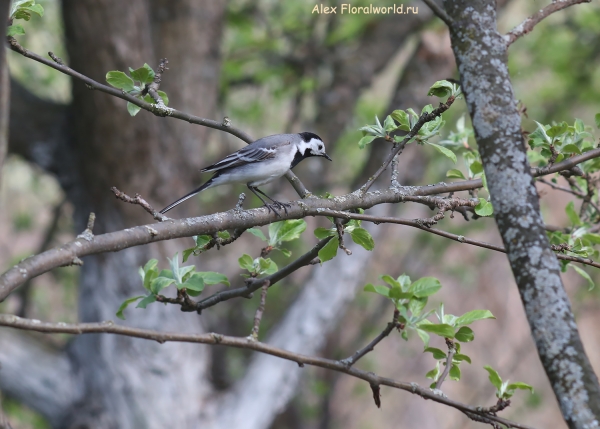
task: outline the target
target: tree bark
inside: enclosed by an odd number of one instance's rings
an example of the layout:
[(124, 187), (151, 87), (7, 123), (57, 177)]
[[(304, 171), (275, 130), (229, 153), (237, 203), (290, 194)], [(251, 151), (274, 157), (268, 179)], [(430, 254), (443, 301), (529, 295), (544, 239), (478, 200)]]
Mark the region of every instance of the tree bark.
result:
[(445, 0), (446, 10), (455, 23), (451, 28), (451, 39), (460, 74), (462, 87), (466, 97), (485, 171), (494, 208), (494, 215), (508, 253), (508, 258), (515, 277), (541, 361), (548, 376), (569, 428), (585, 428), (598, 427), (600, 418), (600, 387), (583, 347), (566, 292), (562, 283), (558, 261), (550, 247), (540, 212), (539, 201), (532, 177), (521, 130), (521, 120), (516, 105), (507, 65), (507, 44), (496, 29), (496, 5), (494, 0)]

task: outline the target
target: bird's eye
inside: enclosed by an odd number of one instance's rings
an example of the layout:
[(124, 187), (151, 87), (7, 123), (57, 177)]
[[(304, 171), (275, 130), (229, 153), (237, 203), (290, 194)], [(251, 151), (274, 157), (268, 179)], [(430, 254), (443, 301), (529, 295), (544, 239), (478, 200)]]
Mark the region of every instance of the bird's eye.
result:
[(319, 145), (318, 148), (319, 150), (323, 150), (323, 145)]

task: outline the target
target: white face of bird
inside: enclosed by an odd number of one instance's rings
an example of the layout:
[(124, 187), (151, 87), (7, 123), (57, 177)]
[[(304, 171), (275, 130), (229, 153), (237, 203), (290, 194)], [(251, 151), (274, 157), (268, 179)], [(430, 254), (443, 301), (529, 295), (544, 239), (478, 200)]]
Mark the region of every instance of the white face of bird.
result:
[(327, 155), (323, 141), (316, 135), (312, 133), (301, 133), (302, 140), (298, 146), (299, 151), (305, 156), (317, 156), (324, 157), (329, 160), (332, 161), (330, 157)]

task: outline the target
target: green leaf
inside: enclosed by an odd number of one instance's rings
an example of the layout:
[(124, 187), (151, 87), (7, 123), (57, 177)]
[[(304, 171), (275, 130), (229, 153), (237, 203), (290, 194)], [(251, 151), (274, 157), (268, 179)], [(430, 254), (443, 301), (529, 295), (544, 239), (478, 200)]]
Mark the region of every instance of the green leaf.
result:
[(136, 308), (140, 308), (144, 309), (146, 308), (148, 304), (155, 302), (156, 302), (156, 296), (152, 294), (150, 294), (143, 299), (137, 304)]
[(454, 326), (465, 326), (470, 324), (475, 321), (485, 319), (495, 319), (492, 313), (488, 310), (473, 310), (464, 314), (457, 319)]
[(453, 357), (454, 360), (459, 361), (465, 361), (469, 363), (470, 364), (472, 363), (470, 357), (466, 355), (458, 353), (456, 353)]
[(15, 0), (12, 2), (12, 6), (9, 13), (9, 17), (13, 17), (13, 16), (19, 8), (21, 8), (31, 6), (35, 3), (35, 0)]
[(12, 25), (7, 27), (7, 32), (6, 36), (17, 36), (25, 34), (25, 32), (22, 26), (18, 24), (17, 24)]
[(269, 229), (270, 239), (269, 244), (273, 246), (277, 244), (282, 242), (291, 241), (299, 238), (300, 236), (306, 229), (307, 223), (302, 219), (293, 219), (275, 223), (279, 224), (279, 228), (276, 229), (274, 234), (271, 233), (271, 226), (276, 224), (269, 225)]
[(243, 269), (244, 269), (251, 272), (253, 271), (254, 261), (249, 255), (245, 254), (243, 256), (238, 259), (239, 266)]
[(106, 81), (112, 86), (123, 90), (126, 92), (130, 91), (134, 89), (134, 81), (122, 71), (109, 71), (106, 75)]
[(471, 328), (464, 326), (463, 326), (456, 332), (455, 337), (457, 341), (464, 342), (468, 342), (473, 341), (474, 337), (474, 334)]
[(494, 370), (491, 366), (486, 365), (484, 368), (489, 374), (489, 379), (496, 389), (500, 390), (502, 385), (502, 380), (496, 370)]
[(339, 246), (339, 241), (338, 237), (333, 237), (323, 248), (318, 251), (318, 256), (322, 264), (323, 263), (332, 259), (337, 255), (337, 251)]
[(352, 240), (357, 244), (361, 246), (365, 249), (369, 251), (373, 250), (374, 246), (374, 241), (370, 233), (366, 229), (362, 228), (354, 228), (350, 233)]
[(230, 283), (227, 277), (223, 274), (216, 272), (195, 272), (194, 275), (202, 278), (205, 284), (210, 285), (217, 284), (221, 283), (227, 285), (225, 286), (230, 286)]
[(152, 83), (154, 79), (155, 73), (151, 67), (146, 63), (141, 67), (134, 70), (130, 68), (130, 74), (133, 79), (142, 83), (143, 84), (147, 84)]
[(427, 297), (437, 292), (441, 288), (441, 284), (437, 278), (431, 277), (423, 277), (414, 282), (411, 286), (409, 290), (417, 297)]
[(268, 241), (266, 237), (262, 231), (256, 228), (250, 228), (246, 230), (246, 231), (259, 238), (263, 241)]
[(378, 136), (369, 135), (365, 135), (367, 136), (364, 136), (359, 140), (358, 145), (360, 149), (364, 149), (366, 146), (367, 145), (373, 142), (377, 137)]
[(383, 125), (386, 132), (390, 132), (395, 130), (398, 128), (390, 115), (388, 115), (384, 121), (384, 125)]
[(21, 7), (20, 9), (22, 10), (26, 10), (30, 12), (36, 13), (38, 16), (43, 17), (44, 11), (42, 5), (38, 4), (34, 4), (30, 6)]
[(403, 110), (394, 110), (390, 116), (397, 122), (400, 124), (399, 129), (406, 131), (410, 131), (410, 125), (408, 113)]
[(178, 286), (179, 289), (185, 288), (197, 292), (201, 292), (205, 289), (206, 284), (203, 278), (199, 272), (194, 272), (186, 282)]
[(515, 383), (510, 383), (506, 388), (505, 394), (509, 394), (509, 397), (513, 395), (516, 389), (527, 390), (528, 390), (533, 394), (534, 392), (534, 388), (530, 385), (523, 382), (513, 382)]
[(592, 290), (595, 286), (594, 282), (588, 273), (579, 267), (574, 264), (570, 263), (569, 262), (568, 266), (572, 267), (576, 272), (586, 280), (588, 281), (589, 286), (588, 290)]
[(182, 260), (184, 264), (192, 254), (193, 254), (196, 249), (197, 248), (187, 248), (189, 249), (185, 249), (182, 253)]
[(427, 95), (430, 96), (436, 96), (440, 98), (446, 97), (452, 93), (453, 89), (453, 84), (445, 80), (441, 80), (436, 82), (431, 86)]
[(420, 324), (418, 327), (423, 330), (446, 338), (454, 338), (454, 328), (447, 324), (432, 324), (427, 323), (425, 324)]
[[(440, 363), (439, 360), (436, 364), (436, 367), (430, 371), (426, 373), (425, 377), (433, 380), (437, 380), (441, 372), (440, 369)], [(436, 384), (434, 382), (434, 384), (432, 386)]]
[(476, 214), (483, 217), (486, 216), (491, 216), (493, 213), (493, 207), (491, 202), (486, 200), (483, 198), (479, 198), (479, 203), (474, 209)]
[(438, 360), (440, 359), (444, 359), (447, 357), (445, 352), (438, 348), (430, 347), (426, 347), (423, 352), (430, 352), (433, 354), (433, 358)]
[(379, 277), (381, 278), (381, 279), (393, 288), (394, 287), (402, 288), (399, 282), (388, 275), (383, 275)]
[(317, 238), (322, 239), (326, 238), (327, 237), (336, 235), (336, 233), (333, 229), (321, 228), (322, 227), (315, 229), (314, 234)]
[(161, 98), (166, 106), (168, 106), (169, 102), (169, 99), (167, 95), (164, 91), (160, 90), (158, 90), (157, 93)]
[(574, 203), (572, 201), (567, 204), (567, 205), (565, 209), (567, 215), (572, 225), (579, 226), (581, 225), (581, 220), (574, 207)]
[(597, 113), (594, 118), (595, 118), (595, 122), (598, 129), (599, 128), (600, 130), (600, 113)]
[(453, 178), (466, 179), (462, 172), (460, 170), (456, 169), (451, 169), (446, 173), (446, 177), (451, 178)]
[(219, 231), (217, 232), (217, 236), (221, 239), (229, 239), (231, 237), (229, 232), (225, 230), (223, 231)]
[(125, 320), (124, 314), (123, 313), (126, 308), (132, 303), (140, 299), (145, 297), (144, 295), (140, 295), (132, 298), (130, 298), (124, 301), (119, 308), (116, 314), (117, 317), (123, 320)]
[(199, 236), (195, 236), (196, 247), (201, 248), (203, 247), (211, 241), (212, 237), (208, 235), (203, 235)]
[(261, 257), (259, 260), (260, 274), (265, 274), (269, 275), (274, 273), (277, 272), (278, 268), (275, 262), (273, 261), (269, 258), (265, 259)]
[(286, 249), (279, 248), (275, 249), (279, 251), (286, 257), (290, 257), (292, 253), (292, 252)]
[(397, 280), (400, 284), (402, 288), (403, 291), (408, 291), (411, 285), (411, 280), (409, 276), (405, 274), (403, 274), (399, 276)]
[(449, 377), (450, 379), (455, 381), (459, 381), (461, 376), (461, 372), (459, 366), (454, 364), (452, 364), (452, 365), (449, 372)]
[[(427, 303), (427, 299), (426, 297), (420, 298), (416, 297), (410, 299), (408, 306), (409, 309), (414, 316), (416, 316), (420, 315)], [(410, 295), (410, 293), (406, 294), (402, 294), (405, 295)]]
[(563, 146), (561, 150), (562, 153), (573, 154), (581, 154), (581, 150), (574, 144), (568, 144), (564, 146)]
[(370, 283), (364, 287), (364, 291), (376, 293), (386, 297), (389, 297), (390, 289), (385, 286), (377, 285), (376, 286)]
[(142, 108), (130, 102), (127, 102), (127, 110), (131, 117), (132, 116), (136, 116), (139, 112), (141, 109)]
[(26, 21), (29, 21), (31, 18), (31, 13), (27, 10), (24, 8), (19, 8), (14, 15), (14, 19), (22, 19)]
[(175, 280), (171, 278), (163, 277), (157, 277), (151, 282), (150, 286), (150, 290), (153, 294), (157, 294), (161, 292), (161, 290), (169, 286), (174, 283), (175, 283)]
[(456, 156), (453, 151), (447, 148), (440, 145), (428, 142), (427, 143), (427, 144), (434, 147), (441, 153), (450, 159), (456, 164), (457, 160)]
[(478, 161), (474, 161), (469, 167), (472, 173), (474, 174), (478, 174), (483, 172), (484, 171), (481, 162)]
[(418, 329), (416, 329), (418, 335), (421, 339), (426, 347), (428, 347), (430, 338), (429, 334), (421, 329), (416, 328)]

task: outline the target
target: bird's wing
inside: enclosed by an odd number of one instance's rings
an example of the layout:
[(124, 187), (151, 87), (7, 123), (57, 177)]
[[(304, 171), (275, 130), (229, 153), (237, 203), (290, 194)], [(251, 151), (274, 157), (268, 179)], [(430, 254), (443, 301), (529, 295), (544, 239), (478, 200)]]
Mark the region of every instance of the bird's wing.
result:
[(275, 142), (263, 141), (266, 139), (260, 139), (245, 147), (229, 155), (225, 158), (218, 162), (202, 169), (201, 172), (211, 172), (239, 166), (263, 161), (274, 158), (279, 147), (291, 144), (291, 141)]

